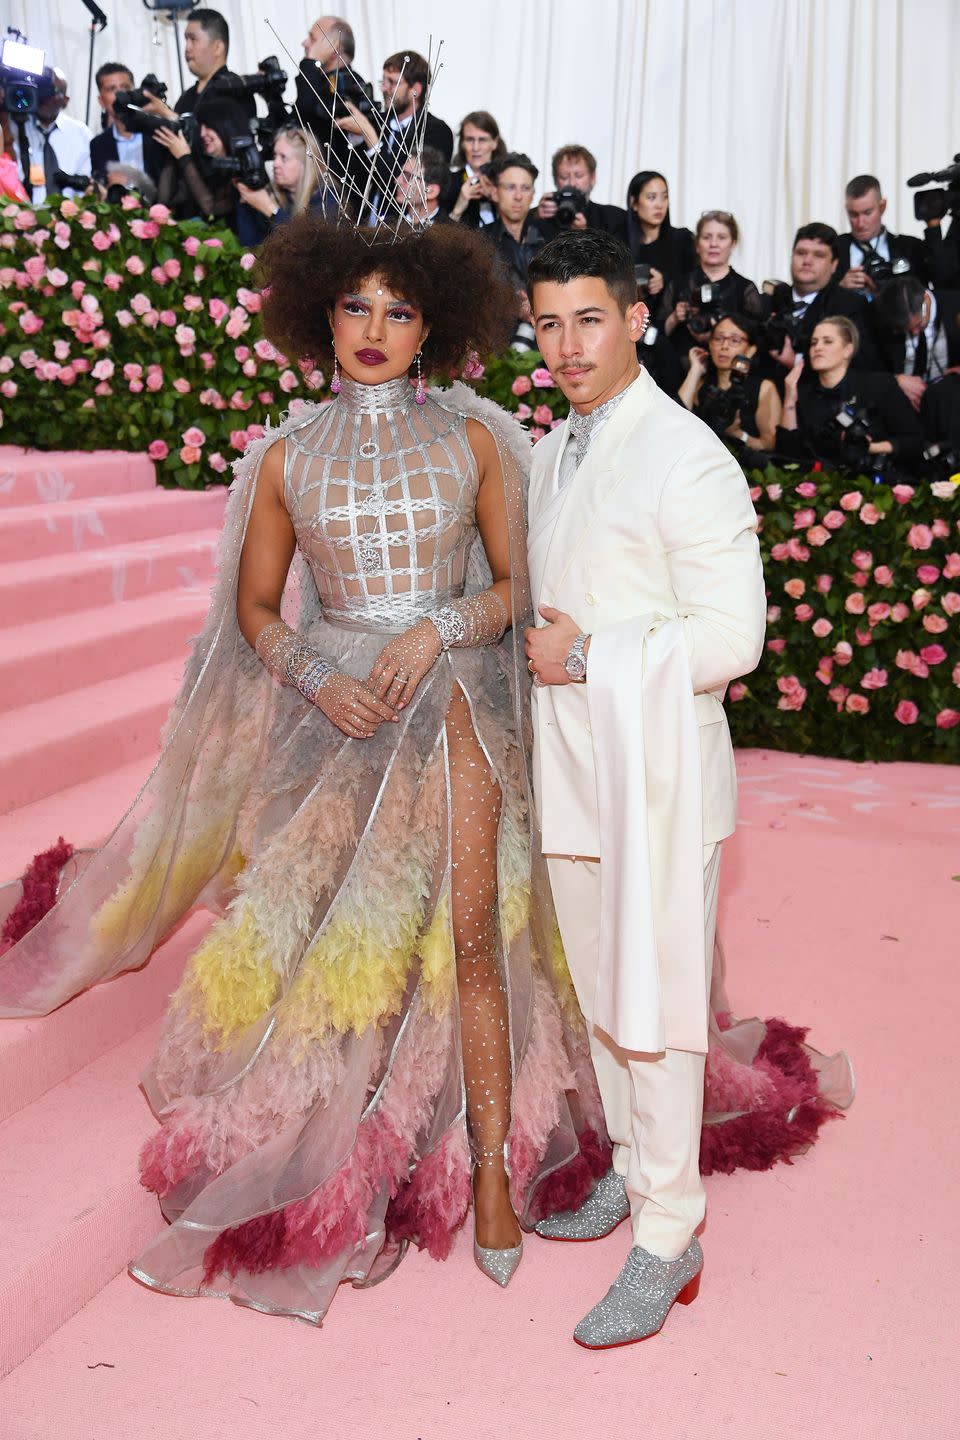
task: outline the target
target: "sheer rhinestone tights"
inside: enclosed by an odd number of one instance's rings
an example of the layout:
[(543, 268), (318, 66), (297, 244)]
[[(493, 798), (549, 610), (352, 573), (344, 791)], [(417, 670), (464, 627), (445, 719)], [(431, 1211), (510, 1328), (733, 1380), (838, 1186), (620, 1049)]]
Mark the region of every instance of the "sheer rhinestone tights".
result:
[(461, 1038), (468, 1121), (475, 1164), (474, 1187), (476, 1238), (481, 1247), (508, 1248), (519, 1243), (521, 1234), (511, 1203), (503, 1153), (510, 1121), (511, 1067), (507, 1002), (500, 970), (497, 907), (497, 838), (502, 802), (501, 791), (475, 733), (469, 706), (459, 686), (454, 692), (445, 722), (451, 789), (451, 904), (461, 1023)]

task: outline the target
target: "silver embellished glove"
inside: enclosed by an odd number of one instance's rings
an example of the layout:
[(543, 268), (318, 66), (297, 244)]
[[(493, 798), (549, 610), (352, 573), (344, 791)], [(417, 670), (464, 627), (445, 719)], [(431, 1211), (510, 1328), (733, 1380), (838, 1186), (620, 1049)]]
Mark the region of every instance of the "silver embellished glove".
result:
[(263, 628), (257, 637), (255, 649), (266, 669), (283, 684), (294, 686), (311, 703), (321, 710), (341, 732), (352, 738), (370, 738), (384, 720), (396, 720), (396, 712), (376, 696), (360, 681), (339, 671), (284, 622), (274, 622)]
[(497, 643), (505, 632), (509, 619), (507, 609), (496, 590), (488, 589), (476, 595), (459, 600), (433, 613), (428, 617), (439, 634), (443, 650), (458, 648), (469, 648)]

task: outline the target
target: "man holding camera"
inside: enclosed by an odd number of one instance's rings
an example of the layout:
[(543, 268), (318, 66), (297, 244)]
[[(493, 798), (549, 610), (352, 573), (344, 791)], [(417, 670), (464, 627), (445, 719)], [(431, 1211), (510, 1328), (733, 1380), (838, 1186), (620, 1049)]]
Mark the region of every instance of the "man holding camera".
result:
[(922, 242), (915, 237), (895, 235), (884, 229), (883, 218), (887, 203), (882, 194), (879, 180), (870, 174), (855, 176), (847, 185), (845, 191), (845, 205), (850, 231), (839, 236), (838, 249), (840, 284), (843, 288), (863, 292), (866, 299), (872, 299), (886, 281), (896, 274), (908, 272), (926, 279), (925, 259)]
[(768, 352), (778, 369), (769, 372), (773, 378), (782, 379), (782, 374), (792, 369), (798, 355), (806, 355), (815, 325), (826, 316), (840, 314), (851, 318), (861, 336), (857, 353), (857, 368), (868, 370), (883, 368), (873, 337), (867, 303), (860, 292), (837, 284), (839, 238), (834, 228), (819, 221), (799, 227), (795, 237), (791, 258), (791, 284), (777, 284), (771, 295), (771, 313), (767, 323)]
[(597, 161), (585, 146), (572, 144), (561, 147), (554, 153), (551, 164), (555, 190), (541, 199), (536, 213), (548, 238), (567, 228), (578, 230), (593, 229), (602, 230), (627, 244), (627, 211), (617, 206), (600, 204), (590, 198), (596, 183)]
[(881, 293), (875, 306), (881, 327), (881, 344), (887, 366), (920, 416), (928, 437), (935, 442), (960, 445), (960, 290), (939, 289), (935, 293), (914, 276), (904, 275), (892, 279)]
[(410, 223), (418, 227), (435, 224), (447, 224), (454, 223), (439, 201), (449, 173), (449, 166), (440, 152), (426, 145), (419, 156), (411, 155), (407, 156), (396, 182), (396, 198), (398, 208)]
[(89, 176), (91, 172), (90, 142), (92, 137), (88, 127), (65, 113), (69, 100), (67, 77), (61, 69), (46, 67), (38, 83), (36, 112), (15, 123), (16, 139), (14, 149), (27, 191), (34, 204), (40, 204), (52, 193), (75, 194), (73, 187), (57, 185), (55, 177), (58, 170), (72, 176)]
[(253, 95), (237, 93), (242, 84), (241, 77), (228, 69), (226, 63), (230, 42), (229, 25), (221, 13), (211, 8), (195, 8), (188, 15), (184, 38), (184, 52), (187, 65), (197, 82), (181, 94), (174, 107), (176, 114), (196, 113), (204, 100), (229, 98), (238, 102), (250, 120), (256, 119), (256, 103)]
[(103, 114), (103, 129), (90, 142), (91, 173), (99, 177), (106, 177), (110, 165), (119, 163), (144, 173), (157, 183), (167, 161), (164, 150), (149, 133), (139, 133), (128, 129), (114, 107), (118, 92), (128, 92), (136, 88), (132, 72), (120, 63), (107, 62), (98, 69), (96, 76), (99, 103)]

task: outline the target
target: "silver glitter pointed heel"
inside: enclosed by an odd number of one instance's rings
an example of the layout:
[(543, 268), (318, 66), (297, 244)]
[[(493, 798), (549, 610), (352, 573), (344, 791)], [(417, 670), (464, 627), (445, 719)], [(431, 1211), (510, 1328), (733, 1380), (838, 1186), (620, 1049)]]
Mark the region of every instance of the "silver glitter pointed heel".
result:
[(638, 1245), (632, 1248), (620, 1273), (605, 1297), (576, 1326), (574, 1338), (578, 1344), (590, 1349), (612, 1348), (638, 1342), (659, 1333), (674, 1303), (690, 1304), (698, 1294), (704, 1255), (695, 1236), (686, 1251), (676, 1259), (668, 1260), (655, 1256)]
[[(504, 1248), (482, 1247), (474, 1237), (474, 1259), (479, 1269), (502, 1288), (507, 1286), (520, 1263), (523, 1251), (523, 1240), (516, 1246)], [(502, 1148), (473, 1147), (473, 1172), (489, 1161), (502, 1162), (509, 1178), (510, 1173), (508, 1149), (506, 1141)]]
[(587, 1241), (602, 1238), (609, 1234), (630, 1215), (630, 1204), (626, 1194), (624, 1178), (611, 1168), (600, 1178), (592, 1191), (579, 1209), (563, 1211), (547, 1217), (535, 1224), (536, 1233), (543, 1238), (561, 1241)]

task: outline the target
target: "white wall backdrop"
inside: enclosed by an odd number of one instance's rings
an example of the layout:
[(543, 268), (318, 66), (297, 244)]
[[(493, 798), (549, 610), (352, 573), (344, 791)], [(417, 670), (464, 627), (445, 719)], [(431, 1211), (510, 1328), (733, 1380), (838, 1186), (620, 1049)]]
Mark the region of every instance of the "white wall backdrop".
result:
[[(845, 229), (841, 192), (848, 177), (866, 170), (880, 175), (889, 201), (890, 228), (920, 234), (904, 180), (915, 171), (942, 168), (960, 146), (960, 4), (955, 0), (527, 0), (477, 0), (456, 6), (448, 0), (344, 0), (343, 12), (357, 31), (357, 69), (377, 82), (383, 57), (405, 45), (426, 52), (429, 37), (443, 41), (443, 64), (432, 107), (454, 127), (471, 108), (492, 110), (510, 146), (527, 151), (541, 167), (541, 185), (549, 185), (549, 155), (560, 143), (583, 142), (599, 157), (598, 199), (623, 203), (629, 177), (640, 168), (660, 169), (669, 177), (674, 222), (691, 224), (705, 208), (731, 208), (744, 235), (735, 265), (756, 280), (786, 272), (790, 238), (797, 225), (816, 218)], [(84, 118), (90, 16), (80, 0), (7, 0), (0, 15), (24, 31), (70, 74), (74, 115)], [(99, 0), (110, 25), (96, 40), (95, 65), (109, 59), (131, 64), (138, 80), (153, 69), (179, 93), (172, 30), (135, 0)], [(298, 62), (302, 37), (323, 7), (312, 0), (218, 0), (232, 27), (231, 67), (245, 73), (278, 45), (264, 21), (268, 16)]]

